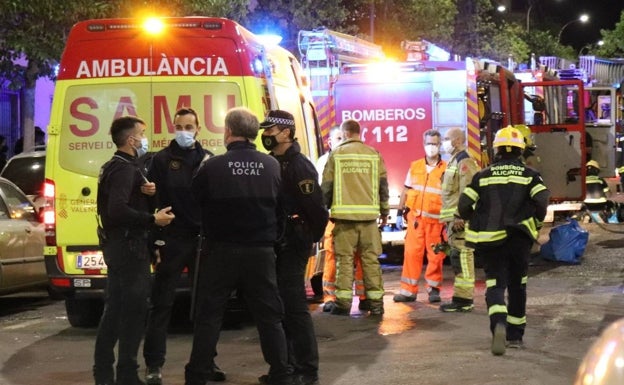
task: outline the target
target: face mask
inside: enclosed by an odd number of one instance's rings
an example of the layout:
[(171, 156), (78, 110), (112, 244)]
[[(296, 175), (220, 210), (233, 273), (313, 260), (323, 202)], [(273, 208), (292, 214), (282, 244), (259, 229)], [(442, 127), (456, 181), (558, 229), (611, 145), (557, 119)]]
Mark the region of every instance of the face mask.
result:
[(265, 135), (262, 136), (262, 142), (263, 146), (267, 151), (271, 151), (279, 144), (276, 137), (279, 133), (271, 136)]
[(454, 148), (451, 142), (451, 140), (446, 140), (442, 142), (442, 147), (445, 153), (450, 154), (452, 154)]
[(149, 145), (148, 140), (147, 138), (141, 138), (141, 146), (135, 149), (137, 152), (137, 157), (140, 157), (144, 155), (148, 152)]
[(192, 147), (195, 141), (195, 134), (194, 132), (184, 131), (176, 131), (175, 136), (175, 140), (180, 147), (184, 148), (188, 148)]
[(436, 157), (439, 153), (439, 147), (436, 145), (425, 145), (425, 154), (429, 157)]

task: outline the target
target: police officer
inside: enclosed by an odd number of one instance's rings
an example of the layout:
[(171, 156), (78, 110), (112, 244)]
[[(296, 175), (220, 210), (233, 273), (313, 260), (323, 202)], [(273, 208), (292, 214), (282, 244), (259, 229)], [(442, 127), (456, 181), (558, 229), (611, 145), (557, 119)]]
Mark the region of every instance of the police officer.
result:
[[(153, 224), (164, 226), (170, 223), (174, 217), (170, 207), (163, 208), (154, 214), (150, 212), (150, 197), (156, 193), (154, 182), (146, 182), (136, 162), (137, 157), (147, 152), (148, 141), (145, 135), (146, 125), (141, 119), (134, 117), (122, 117), (113, 121), (110, 132), (117, 149), (113, 157), (101, 168), (98, 183), (97, 210), (101, 226), (98, 232), (100, 243), (108, 269), (105, 306), (96, 337), (93, 369), (96, 385), (133, 385), (144, 384), (137, 377), (137, 355), (144, 329), (145, 317), (147, 312), (150, 283), (150, 262), (148, 244), (148, 233)], [(118, 343), (117, 378), (115, 383), (113, 365), (115, 361), (114, 348)]]
[[(277, 272), (278, 286), (285, 310), (284, 326), (289, 346), (289, 361), (293, 363), (296, 375), (299, 375), (303, 384), (312, 384), (318, 382), (318, 348), (312, 320), (308, 309), (304, 282), (307, 263), (312, 251), (313, 243), (318, 241), (323, 234), (328, 217), (318, 180), (318, 175), (313, 164), (301, 153), (300, 146), (295, 137), (295, 122), (292, 114), (281, 110), (271, 110), (261, 125), (263, 146), (280, 162), (282, 181), (280, 197), (285, 217), (284, 234), (279, 240), (276, 248), (277, 256)], [(265, 382), (267, 377), (261, 376), (261, 382)]]
[(159, 257), (156, 262), (154, 283), (151, 298), (151, 304), (143, 350), (146, 366), (146, 385), (160, 385), (162, 381), (161, 369), (165, 362), (167, 329), (169, 324), (177, 285), (182, 272), (186, 267), (192, 277), (194, 269), (194, 260), (197, 253), (198, 238), (200, 225), (200, 217), (197, 205), (191, 193), (191, 179), (203, 159), (211, 154), (203, 148), (196, 140), (200, 128), (198, 114), (192, 108), (180, 108), (174, 116), (175, 138), (170, 142), (169, 146), (160, 151), (152, 158), (147, 178), (158, 186), (157, 200), (159, 206), (171, 206), (176, 215), (170, 226), (163, 229), (158, 237), (162, 242), (158, 251)]
[(277, 289), (275, 244), (278, 230), (278, 195), (280, 191), (280, 166), (275, 158), (257, 151), (253, 141), (257, 136), (259, 124), (255, 115), (248, 108), (238, 107), (228, 111), (225, 118), (224, 142), (227, 148), (227, 153), (207, 159), (199, 169), (192, 182), (192, 192), (201, 211), (203, 242), (200, 260), (197, 284), (197, 308), (194, 319), (194, 334), (192, 351), (185, 372), (185, 385), (203, 385), (215, 375), (214, 359), (226, 304), (232, 292), (237, 289), (242, 293), (256, 322), (265, 361), (270, 365), (267, 383), (272, 385), (292, 384), (292, 368), (288, 362), (287, 342), (282, 324), (283, 318), (283, 306)]
[[(493, 145), (497, 152), (497, 161), (485, 169), (477, 173), (470, 184), (461, 194), (458, 205), (459, 214), (464, 219), (470, 221), (466, 227), (466, 242), (473, 247), (483, 257), (486, 280), (486, 302), (490, 319), (490, 329), (493, 335), (491, 347), (492, 355), (504, 355), (507, 346), (520, 349), (523, 345), (523, 339), (526, 323), (526, 285), (531, 245), (536, 239), (547, 209), (549, 193), (538, 172), (524, 164), (520, 159), (525, 143), (523, 136), (515, 127), (507, 126), (496, 133)], [(505, 293), (506, 289), (509, 306), (505, 301)]]

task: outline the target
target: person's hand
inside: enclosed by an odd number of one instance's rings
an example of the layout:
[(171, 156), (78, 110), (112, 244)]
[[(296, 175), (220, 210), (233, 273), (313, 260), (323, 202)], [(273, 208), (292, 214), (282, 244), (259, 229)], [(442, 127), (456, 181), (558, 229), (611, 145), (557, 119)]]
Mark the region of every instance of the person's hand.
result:
[(387, 225), (387, 215), (382, 214), (381, 216), (380, 214), (380, 219), (381, 225), (382, 227)]
[(171, 211), (172, 207), (168, 205), (168, 207), (158, 210), (154, 215), (154, 220), (155, 224), (162, 227), (168, 225), (175, 217), (175, 216)]
[(403, 216), (404, 215), (397, 215), (396, 220), (396, 228), (399, 230), (403, 230), (405, 226), (405, 222)]
[(154, 182), (145, 182), (141, 187), (141, 192), (146, 195), (151, 196), (155, 195), (156, 191), (156, 186)]
[(464, 231), (465, 225), (464, 220), (459, 218), (455, 218), (452, 225), (452, 230), (455, 232), (459, 232)]

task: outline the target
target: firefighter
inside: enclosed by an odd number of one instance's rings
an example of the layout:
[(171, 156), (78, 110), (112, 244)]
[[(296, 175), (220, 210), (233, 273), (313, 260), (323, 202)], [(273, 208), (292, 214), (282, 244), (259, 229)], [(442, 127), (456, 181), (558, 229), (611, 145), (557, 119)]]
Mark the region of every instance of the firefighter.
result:
[(465, 245), (464, 220), (460, 218), (457, 209), (460, 194), (471, 181), (473, 177), (479, 169), (477, 163), (468, 154), (465, 147), (466, 136), (463, 130), (459, 128), (451, 128), (446, 132), (442, 145), (444, 151), (451, 156), (442, 182), (442, 207), (440, 213), (440, 221), (446, 224), (447, 237), (449, 246), (449, 254), (455, 275), (453, 295), (451, 301), (441, 304), (440, 310), (444, 312), (468, 312), (473, 310), (473, 294), (475, 281), (474, 266), (474, 250)]
[(613, 206), (613, 202), (609, 201), (610, 190), (607, 182), (599, 176), (600, 166), (596, 160), (591, 160), (586, 163), (586, 196), (584, 200), (585, 209), (594, 212), (598, 212), (601, 220), (606, 223), (610, 215), (609, 213)]
[(521, 124), (512, 126), (517, 129), (518, 129), (523, 136), (525, 141), (525, 149), (522, 154), (521, 159), (527, 166), (537, 169), (540, 161), (539, 157), (535, 153), (537, 146), (533, 142), (531, 138), (531, 133), (530, 129), (527, 125)]
[(384, 314), (383, 299), (383, 282), (378, 258), (382, 251), (381, 236), (377, 224), (377, 219), (381, 220), (382, 226), (386, 224), (389, 211), (388, 199), (389, 195), (386, 169), (380, 153), (360, 141), (360, 124), (354, 120), (346, 120), (340, 125), (345, 140), (332, 151), (324, 171), (322, 189), (326, 204), (331, 210), (330, 216), (336, 225), (333, 231), (336, 262), (336, 306), (332, 309), (331, 314), (349, 316), (352, 302), (353, 272), (353, 250), (360, 252), (363, 267), (366, 296), (369, 301), (371, 315), (380, 315)]
[[(533, 242), (537, 240), (539, 228), (546, 214), (549, 197), (549, 192), (537, 171), (523, 164), (519, 158), (525, 147), (524, 138), (518, 130), (511, 126), (507, 126), (496, 133), (493, 145), (499, 159), (490, 166), (476, 174), (469, 186), (465, 188), (459, 199), (458, 210), (461, 218), (468, 221), (466, 228), (466, 242), (483, 258), (486, 281), (486, 301), (490, 322), (490, 329), (492, 334), (491, 351), (493, 355), (504, 355), (506, 347), (522, 348), (526, 322), (526, 287), (530, 253)], [(507, 290), (508, 306), (505, 301), (505, 290)]]
[[(328, 221), (323, 238), (323, 247), (325, 251), (324, 260), (322, 281), (323, 291), (323, 312), (331, 312), (335, 304), (336, 298), (335, 291), (336, 269), (336, 261), (333, 246), (333, 238), (332, 233), (334, 226), (333, 222)], [(354, 274), (355, 292), (359, 297), (358, 309), (365, 311), (369, 310), (369, 305), (366, 299), (363, 281), (363, 275), (360, 255), (355, 252), (354, 257), (355, 269)], [(319, 177), (319, 184), (322, 184), (322, 175), (332, 149), (339, 145), (342, 141), (342, 132), (339, 126), (335, 126), (330, 130), (328, 138), (328, 144), (330, 151), (324, 154), (317, 160), (316, 167)]]
[(404, 247), (404, 258), (399, 293), (393, 297), (394, 302), (412, 302), (416, 300), (418, 289), (418, 283), (422, 270), (425, 251), (428, 261), (425, 273), (425, 282), (429, 303), (441, 302), (440, 289), (442, 281), (443, 262), (446, 255), (442, 252), (434, 252), (433, 246), (442, 242), (442, 234), (445, 224), (439, 221), (440, 211), (442, 204), (442, 178), (446, 169), (446, 163), (441, 158), (440, 154), (441, 134), (436, 130), (430, 129), (423, 134), (423, 143), (426, 156), (411, 163), (400, 199), (397, 217), (397, 228), (403, 229), (403, 215), (407, 214), (407, 230)]
[[(304, 281), (306, 267), (314, 243), (321, 238), (328, 220), (328, 213), (323, 202), (323, 198), (318, 181), (318, 175), (312, 162), (301, 153), (300, 145), (295, 137), (296, 130), (294, 116), (288, 112), (280, 110), (271, 110), (260, 125), (263, 130), (262, 141), (264, 148), (280, 162), (282, 181), (279, 197), (286, 221), (283, 234), (278, 240), (276, 248), (278, 289), (284, 305), (284, 328), (289, 346), (289, 362), (293, 363), (295, 374), (299, 377), (302, 384), (318, 383), (318, 370), (319, 360), (317, 342), (312, 319), (307, 305)], [(265, 375), (260, 378), (261, 383), (268, 383), (269, 375)]]

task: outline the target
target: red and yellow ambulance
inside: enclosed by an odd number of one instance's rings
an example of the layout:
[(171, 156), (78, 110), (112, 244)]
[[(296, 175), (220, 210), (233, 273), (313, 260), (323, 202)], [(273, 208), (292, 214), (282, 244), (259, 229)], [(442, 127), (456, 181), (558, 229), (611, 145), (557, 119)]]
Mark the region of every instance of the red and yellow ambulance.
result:
[(223, 122), (227, 110), (236, 106), (248, 106), (261, 119), (269, 108), (281, 108), (294, 114), (298, 129), (298, 137), (304, 152), (314, 161), (319, 155), (320, 137), (312, 99), (300, 66), (295, 57), (283, 48), (265, 44), (262, 39), (231, 20), (207, 17), (181, 17), (144, 20), (134, 19), (107, 19), (79, 22), (71, 29), (60, 64), (48, 130), (45, 191), (47, 203), (43, 213), (47, 244), (45, 251), (46, 266), (52, 289), (65, 297), (68, 319), (73, 326), (95, 325), (99, 318), (105, 285), (106, 268), (96, 235), (96, 210), (97, 178), (100, 167), (116, 151), (108, 130), (114, 118), (126, 115), (139, 116), (147, 122), (150, 151), (158, 151), (169, 144), (174, 132), (173, 115), (179, 107), (191, 107), (199, 113), (201, 127), (198, 139), (205, 148), (216, 154), (224, 153)]

